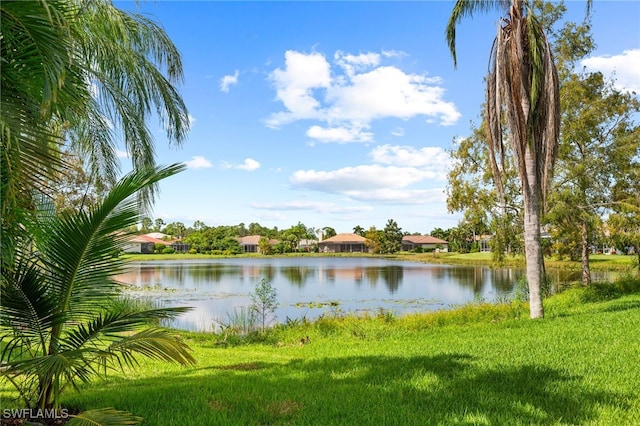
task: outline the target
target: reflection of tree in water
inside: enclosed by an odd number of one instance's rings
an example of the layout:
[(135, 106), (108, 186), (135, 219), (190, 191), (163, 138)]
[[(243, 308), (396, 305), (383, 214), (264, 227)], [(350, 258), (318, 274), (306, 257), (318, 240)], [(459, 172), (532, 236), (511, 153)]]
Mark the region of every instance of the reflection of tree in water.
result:
[(488, 279), (490, 285), (490, 268), (479, 266), (477, 267), (472, 266), (468, 267), (457, 267), (444, 269), (440, 270), (444, 273), (443, 279), (453, 280), (462, 288), (466, 287), (472, 289), (475, 295), (482, 292)]
[(523, 276), (523, 272), (518, 270), (510, 269), (496, 269), (491, 271), (491, 281), (493, 285), (494, 290), (499, 293), (507, 293), (512, 291), (516, 285), (520, 277)]
[(399, 288), (403, 278), (404, 269), (402, 266), (394, 265), (389, 265), (391, 266), (386, 266), (379, 269), (379, 273), (385, 282), (387, 287), (391, 293), (395, 293), (398, 288)]
[(281, 273), (290, 283), (295, 285), (300, 288), (304, 286), (309, 277), (313, 275), (313, 269), (308, 267), (300, 266), (285, 266), (280, 268)]
[(190, 277), (194, 283), (200, 283), (219, 282), (225, 277), (237, 275), (240, 273), (240, 267), (233, 265), (208, 264), (204, 265), (198, 265), (190, 269)]
[(265, 278), (270, 281), (274, 281), (273, 280), (276, 274), (276, 268), (272, 265), (264, 265), (261, 269), (261, 278)]
[(377, 285), (378, 280), (380, 276), (379, 269), (378, 267), (366, 267), (368, 268), (364, 268), (364, 273), (371, 288), (375, 288)]

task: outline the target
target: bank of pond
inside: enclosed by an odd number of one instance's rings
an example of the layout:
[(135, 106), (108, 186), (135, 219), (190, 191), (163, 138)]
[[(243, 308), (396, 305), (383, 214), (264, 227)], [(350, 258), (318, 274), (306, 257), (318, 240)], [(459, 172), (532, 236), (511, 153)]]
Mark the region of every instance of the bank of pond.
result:
[(640, 280), (628, 279), (615, 284), (598, 284), (589, 289), (575, 288), (546, 299), (546, 317), (541, 320), (528, 320), (527, 303), (514, 302), (494, 304), (475, 302), (453, 310), (400, 316), (381, 314), (352, 316), (326, 315), (314, 321), (282, 324), (238, 341), (220, 334), (181, 332), (182, 337), (192, 348), (197, 365), (186, 368), (145, 360), (135, 369), (113, 375), (105, 382), (83, 386), (81, 393), (67, 393), (65, 404), (84, 409), (112, 406), (143, 416), (145, 425), (285, 425), (352, 425), (375, 424), (420, 425), (587, 424), (620, 425), (640, 424), (640, 380), (637, 370), (640, 353)]

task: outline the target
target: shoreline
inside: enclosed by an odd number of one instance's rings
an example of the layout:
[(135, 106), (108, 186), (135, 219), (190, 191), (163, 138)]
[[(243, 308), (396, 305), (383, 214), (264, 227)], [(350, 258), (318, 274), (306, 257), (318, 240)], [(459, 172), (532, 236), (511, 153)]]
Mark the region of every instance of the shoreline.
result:
[[(385, 255), (361, 253), (294, 253), (271, 255), (264, 255), (251, 253), (234, 255), (216, 255), (179, 253), (171, 254), (126, 254), (122, 256), (128, 261), (138, 261), (142, 262), (151, 261), (224, 259), (239, 258), (257, 258), (261, 259), (272, 258), (307, 257), (333, 257), (376, 258), (407, 261), (421, 263), (487, 266), (493, 268), (525, 268), (525, 260), (523, 256), (509, 256), (500, 264), (494, 264), (490, 253), (470, 253), (466, 254), (452, 253), (415, 253), (401, 252), (395, 254)], [(607, 271), (632, 272), (634, 255), (592, 255), (590, 259), (590, 269), (594, 271)], [(577, 271), (581, 269), (581, 263), (577, 261), (559, 260), (552, 258), (545, 258), (545, 266), (550, 269), (563, 269), (571, 271)]]

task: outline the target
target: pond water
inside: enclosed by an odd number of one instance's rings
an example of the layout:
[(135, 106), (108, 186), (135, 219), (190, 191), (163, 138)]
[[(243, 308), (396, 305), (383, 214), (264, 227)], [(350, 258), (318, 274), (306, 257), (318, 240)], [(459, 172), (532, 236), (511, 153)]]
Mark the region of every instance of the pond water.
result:
[[(251, 305), (250, 295), (262, 278), (268, 279), (277, 291), (278, 307), (276, 313), (277, 321), (282, 323), (287, 319), (316, 318), (323, 314), (341, 312), (353, 313), (387, 311), (399, 314), (446, 309), (478, 300), (491, 301), (511, 296), (523, 271), (510, 268), (493, 269), (482, 266), (431, 264), (372, 258), (338, 257), (298, 257), (294, 258), (236, 258), (193, 260), (179, 260), (132, 262), (129, 271), (117, 278), (133, 287), (127, 293), (130, 297), (151, 299), (162, 306), (189, 306), (194, 308), (170, 325), (185, 330), (204, 331), (217, 330), (221, 322), (228, 321), (234, 310)], [(553, 278), (555, 282), (567, 280), (567, 273), (555, 272)]]

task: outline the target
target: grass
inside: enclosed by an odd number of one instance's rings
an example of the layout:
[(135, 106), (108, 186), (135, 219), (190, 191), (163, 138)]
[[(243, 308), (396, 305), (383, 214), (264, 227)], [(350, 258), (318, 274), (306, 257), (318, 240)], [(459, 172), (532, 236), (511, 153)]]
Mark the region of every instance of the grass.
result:
[[(374, 255), (362, 253), (295, 253), (280, 255), (274, 255), (269, 257), (378, 257), (428, 263), (442, 263), (472, 265), (493, 265), (492, 254), (487, 252), (479, 253), (458, 253), (454, 252), (446, 253), (416, 253), (402, 252), (394, 255)], [(634, 268), (635, 255), (590, 255), (590, 266), (592, 270), (607, 270), (626, 271)], [(135, 261), (183, 260), (218, 259), (233, 257), (255, 257), (264, 258), (265, 256), (253, 253), (248, 253), (240, 255), (230, 256), (195, 254), (143, 254), (125, 255), (126, 258)], [(572, 270), (580, 270), (582, 263), (565, 260), (560, 260), (553, 258), (545, 258), (545, 266), (549, 268)], [(506, 256), (504, 263), (504, 267), (524, 267), (524, 256)]]
[[(569, 290), (546, 300), (546, 319), (529, 321), (526, 304), (471, 304), (455, 310), (399, 317), (386, 313), (362, 317), (325, 316), (317, 321), (277, 327), (264, 335), (256, 334), (239, 344), (220, 345), (221, 335), (185, 332), (182, 337), (192, 346), (198, 365), (188, 368), (144, 360), (139, 368), (84, 387), (81, 393), (67, 392), (64, 403), (69, 407), (86, 409), (110, 406), (130, 411), (145, 418), (145, 425), (356, 425), (371, 424), (392, 425), (461, 424), (467, 425), (640, 424), (640, 337), (640, 280), (628, 277), (613, 285), (602, 284)], [(3, 393), (3, 403), (11, 395)]]

